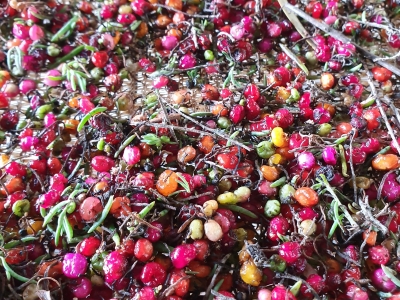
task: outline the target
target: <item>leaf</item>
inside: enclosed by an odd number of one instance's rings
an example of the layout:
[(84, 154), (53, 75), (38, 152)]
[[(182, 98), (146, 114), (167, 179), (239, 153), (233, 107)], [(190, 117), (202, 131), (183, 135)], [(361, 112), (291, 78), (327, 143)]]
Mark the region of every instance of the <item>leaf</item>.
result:
[(40, 299), (41, 300), (52, 300), (51, 296), (50, 291), (44, 290), (37, 290), (36, 295), (37, 293), (37, 295)]
[(178, 184), (179, 184), (184, 188), (187, 193), (190, 193), (191, 191), (189, 184), (183, 175), (182, 175), (178, 173), (176, 173), (179, 178), (179, 180), (177, 180)]
[(307, 68), (298, 58), (292, 51), (283, 44), (280, 44), (281, 49), (293, 60), (295, 61), (298, 66), (302, 69), (304, 73), (306, 73), (307, 77), (309, 74), (309, 72)]
[[(300, 34), (303, 38), (309, 38), (310, 36), (306, 29), (304, 27), (299, 20), (297, 16), (288, 9), (286, 8), (286, 4), (288, 4), (287, 0), (278, 0), (279, 3), (283, 11), (289, 20)], [(306, 39), (307, 43), (314, 49), (316, 49), (316, 45), (314, 41), (311, 39)]]
[(395, 271), (383, 265), (381, 265), (381, 267), (386, 276), (389, 277), (389, 278), (396, 286), (400, 287), (400, 281), (395, 275)]

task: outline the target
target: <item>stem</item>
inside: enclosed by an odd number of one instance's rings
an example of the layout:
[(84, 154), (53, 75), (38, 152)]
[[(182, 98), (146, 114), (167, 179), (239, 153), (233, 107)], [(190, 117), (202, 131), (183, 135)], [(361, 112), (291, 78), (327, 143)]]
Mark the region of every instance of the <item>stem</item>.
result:
[[(329, 34), (336, 39), (344, 43), (350, 43), (354, 45), (359, 51), (363, 55), (367, 58), (373, 61), (380, 58), (379, 57), (367, 51), (363, 48), (355, 43), (350, 39), (344, 35), (340, 32), (332, 28), (325, 23), (317, 20), (307, 14), (298, 8), (290, 4), (285, 1), (286, 3), (281, 6), (283, 10), (287, 9), (294, 13), (321, 30)], [(377, 63), (383, 67), (384, 67), (391, 71), (400, 77), (400, 69), (391, 64), (386, 62), (387, 61), (378, 60)], [(283, 2), (282, 0), (278, 2)]]
[(111, 208), (113, 201), (114, 198), (115, 197), (111, 196), (108, 201), (104, 208), (104, 209), (101, 216), (99, 220), (97, 221), (89, 228), (88, 233), (91, 233), (97, 229), (103, 222), (106, 218)]
[(63, 36), (69, 31), (71, 31), (71, 34), (76, 25), (78, 18), (79, 17), (75, 16), (67, 22), (56, 34), (52, 37), (51, 42), (58, 42), (63, 39), (67, 37), (68, 36)]
[(71, 52), (55, 61), (54, 63), (48, 66), (48, 69), (53, 69), (60, 65), (60, 64), (72, 59), (73, 58), (85, 49), (85, 47), (84, 45), (80, 45), (73, 50)]

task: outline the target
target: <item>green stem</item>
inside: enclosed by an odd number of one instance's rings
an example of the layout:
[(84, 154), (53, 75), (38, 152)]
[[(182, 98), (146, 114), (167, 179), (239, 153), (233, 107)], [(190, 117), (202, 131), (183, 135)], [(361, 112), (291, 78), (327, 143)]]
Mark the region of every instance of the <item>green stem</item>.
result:
[(140, 214), (138, 214), (141, 219), (145, 218), (146, 216), (154, 206), (155, 205), (155, 201), (152, 202), (142, 209), (139, 213)]
[(257, 215), (256, 215), (250, 211), (240, 206), (236, 205), (218, 205), (222, 208), (225, 208), (230, 210), (233, 211), (240, 213), (254, 219), (258, 218), (257, 217)]
[(69, 203), (69, 200), (65, 200), (57, 204), (57, 205), (50, 209), (49, 213), (48, 213), (44, 219), (43, 227), (47, 225), (47, 224), (51, 222), (52, 218), (57, 214), (58, 210)]
[(116, 153), (115, 152), (114, 158), (117, 158), (122, 151), (131, 143), (136, 136), (134, 135), (131, 136), (123, 142), (123, 143), (119, 148)]
[(106, 218), (111, 208), (113, 201), (114, 197), (112, 196), (111, 196), (108, 201), (104, 208), (104, 209), (99, 220), (97, 221), (89, 228), (88, 233), (91, 233), (97, 229), (103, 222)]
[(75, 16), (69, 20), (56, 34), (52, 37), (51, 42), (58, 42), (63, 39), (67, 37), (67, 36), (64, 35), (69, 31), (72, 33), (76, 25), (77, 20), (78, 22), (78, 18), (79, 17)]
[(97, 107), (93, 109), (83, 117), (79, 124), (78, 123), (77, 130), (78, 132), (82, 130), (84, 126), (89, 120), (90, 118), (96, 114), (106, 111), (108, 109), (105, 107)]
[(58, 246), (60, 237), (61, 235), (61, 231), (63, 230), (64, 226), (64, 218), (66, 218), (67, 211), (67, 207), (66, 206), (60, 214), (58, 218), (58, 222), (55, 235), (55, 245)]
[[(11, 276), (12, 277), (22, 282), (27, 282), (32, 280), (29, 278), (24, 277), (18, 274), (13, 270), (11, 268), (7, 263), (5, 259), (5, 258), (0, 256), (0, 259), (3, 266), (6, 271), (6, 274), (9, 281)], [(34, 281), (32, 281), (32, 283), (37, 283)]]
[(342, 174), (345, 177), (349, 177), (349, 175), (347, 173), (347, 163), (346, 161), (344, 148), (340, 143), (339, 145), (339, 155), (341, 160)]
[(48, 66), (48, 69), (53, 69), (60, 65), (60, 64), (72, 59), (86, 48), (85, 45), (80, 45), (66, 55), (58, 59), (52, 64)]

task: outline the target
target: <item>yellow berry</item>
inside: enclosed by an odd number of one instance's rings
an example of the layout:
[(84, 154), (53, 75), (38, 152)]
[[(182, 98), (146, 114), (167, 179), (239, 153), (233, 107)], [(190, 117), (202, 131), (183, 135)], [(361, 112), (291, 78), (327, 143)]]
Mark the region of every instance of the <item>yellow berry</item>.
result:
[(245, 261), (241, 267), (240, 270), (240, 274), (241, 278), (245, 283), (250, 285), (253, 286), (259, 286), (262, 279), (262, 274), (261, 270), (259, 270), (252, 259), (248, 259), (250, 260)]
[(273, 144), (277, 147), (281, 148), (283, 147), (287, 147), (289, 144), (288, 138), (281, 127), (275, 127), (271, 132), (271, 136)]

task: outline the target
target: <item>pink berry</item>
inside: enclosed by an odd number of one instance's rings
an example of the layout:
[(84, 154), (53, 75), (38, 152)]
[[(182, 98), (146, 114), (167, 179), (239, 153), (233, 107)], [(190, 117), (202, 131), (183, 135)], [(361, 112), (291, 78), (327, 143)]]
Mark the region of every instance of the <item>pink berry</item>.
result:
[(92, 285), (91, 280), (85, 277), (81, 277), (74, 280), (71, 280), (68, 285), (71, 290), (74, 297), (81, 298), (87, 298), (90, 294), (92, 290)]
[(193, 54), (189, 53), (187, 54), (186, 54), (179, 60), (179, 64), (178, 65), (179, 69), (187, 69), (192, 68), (196, 66), (196, 58)]
[(63, 272), (66, 277), (71, 278), (77, 278), (86, 273), (87, 266), (88, 264), (86, 258), (86, 257), (81, 254), (77, 253), (69, 253), (64, 256), (63, 265)]
[(96, 156), (92, 158), (91, 165), (95, 171), (96, 170), (98, 172), (107, 172), (111, 170), (115, 163), (114, 160), (108, 157), (104, 156)]
[(276, 286), (275, 286), (271, 293), (271, 300), (296, 300), (296, 297), (291, 293), (289, 289), (282, 285), (278, 285)]
[(278, 109), (278, 110), (275, 114), (275, 118), (278, 122), (280, 127), (285, 128), (287, 128), (293, 124), (294, 120), (293, 114), (287, 109), (281, 108), (282, 109)]
[(324, 148), (322, 153), (322, 157), (325, 163), (329, 165), (336, 165), (337, 161), (337, 153), (335, 148), (330, 146), (328, 146)]
[(5, 169), (5, 172), (10, 175), (13, 176), (18, 177), (22, 177), (26, 176), (27, 173), (26, 166), (23, 165), (15, 161), (13, 161), (7, 165)]
[(301, 256), (301, 248), (299, 243), (295, 242), (285, 242), (280, 246), (279, 253), (279, 254), (287, 263), (292, 264), (296, 262)]
[(129, 146), (124, 149), (123, 158), (125, 162), (129, 165), (133, 165), (137, 164), (140, 160), (141, 159), (140, 150), (138, 147), (134, 146)]
[(279, 240), (279, 236), (278, 234), (282, 235), (286, 234), (286, 233), (289, 228), (289, 224), (287, 220), (287, 219), (282, 216), (278, 216), (273, 218), (270, 222), (267, 233), (268, 238), (273, 241), (277, 241)]
[(172, 251), (170, 255), (173, 266), (178, 269), (181, 269), (187, 266), (196, 256), (196, 248), (194, 245), (190, 244), (183, 244), (178, 246)]

